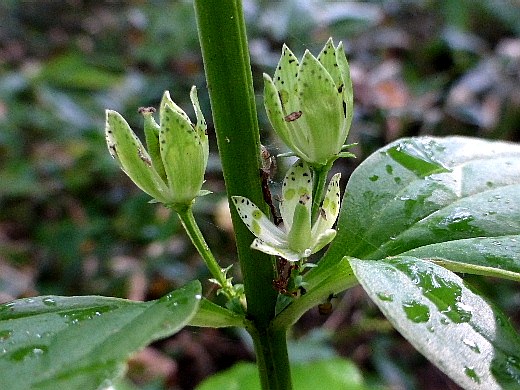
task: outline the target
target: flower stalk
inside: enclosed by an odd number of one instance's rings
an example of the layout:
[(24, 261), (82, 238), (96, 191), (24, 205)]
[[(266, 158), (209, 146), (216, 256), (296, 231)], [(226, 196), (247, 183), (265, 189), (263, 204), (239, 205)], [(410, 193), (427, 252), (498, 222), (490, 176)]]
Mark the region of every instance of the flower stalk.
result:
[(220, 290), (226, 297), (230, 301), (236, 298), (239, 298), (237, 292), (231, 283), (231, 279), (226, 277), (226, 272), (218, 264), (204, 238), (202, 233), (199, 228), (194, 217), (191, 205), (184, 207), (178, 207), (174, 209), (178, 214), (184, 228), (193, 244), (204, 261), (214, 279), (214, 282), (220, 286)]

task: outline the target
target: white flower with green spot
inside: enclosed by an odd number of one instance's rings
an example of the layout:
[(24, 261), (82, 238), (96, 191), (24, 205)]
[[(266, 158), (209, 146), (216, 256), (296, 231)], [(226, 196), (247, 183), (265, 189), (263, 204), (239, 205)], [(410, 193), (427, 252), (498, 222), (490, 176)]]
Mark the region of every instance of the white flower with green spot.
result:
[(240, 196), (233, 196), (232, 198), (239, 215), (248, 228), (256, 237), (251, 247), (271, 255), (280, 256), (292, 262), (306, 258), (315, 253), (331, 242), (336, 235), (336, 231), (332, 228), (339, 213), (340, 204), (339, 173), (334, 175), (330, 182), (318, 217), (315, 223), (311, 224), (311, 215), (313, 180), (312, 173), (309, 164), (299, 159), (288, 171), (283, 181), (282, 190), (282, 200), (280, 206), (280, 212), (284, 223), (285, 231), (274, 225), (260, 209), (248, 199)]
[(171, 206), (182, 205), (190, 205), (195, 197), (203, 195), (208, 191), (201, 191), (209, 152), (208, 138), (206, 131), (207, 127), (199, 105), (196, 88), (192, 87), (190, 94), (191, 101), (195, 110), (197, 122), (193, 125), (186, 113), (172, 101), (168, 91), (164, 93), (160, 108), (160, 126), (156, 123), (152, 115), (155, 110), (152, 108), (140, 109), (145, 121), (144, 125), (147, 150), (122, 116), (117, 112), (110, 110), (106, 110), (106, 125), (105, 130), (107, 144), (112, 157), (118, 161), (122, 169), (138, 187), (158, 201)]
[(351, 125), (353, 109), (353, 94), (349, 66), (341, 42), (336, 48), (330, 38), (316, 59), (309, 51), (305, 51), (301, 64), (288, 47), (283, 45), (282, 54), (273, 78), (264, 73), (264, 102), (268, 117), (275, 131), (294, 154), (315, 167), (320, 167), (331, 163), (339, 157), (352, 156), (352, 154), (342, 151)]

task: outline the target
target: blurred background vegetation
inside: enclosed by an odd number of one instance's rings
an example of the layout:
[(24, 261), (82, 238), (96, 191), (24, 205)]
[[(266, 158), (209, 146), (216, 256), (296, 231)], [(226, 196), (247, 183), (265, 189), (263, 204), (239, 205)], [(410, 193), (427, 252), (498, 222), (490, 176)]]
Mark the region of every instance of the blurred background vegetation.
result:
[[(3, 0), (0, 4), (0, 303), (26, 296), (50, 294), (71, 295), (98, 294), (144, 300), (158, 297), (194, 278), (207, 279), (208, 272), (182, 231), (176, 216), (161, 206), (146, 203), (150, 199), (131, 183), (109, 156), (104, 139), (104, 108), (118, 110), (138, 133), (143, 127), (136, 109), (141, 106), (157, 106), (165, 89), (190, 115), (189, 87), (196, 84), (207, 120), (211, 116), (191, 1), (119, 1), (101, 2), (92, 0), (34, 1)], [(274, 155), (286, 151), (272, 134), (262, 106), (262, 72), (273, 73), (284, 42), (300, 57), (306, 49), (317, 54), (329, 36), (345, 44), (355, 88), (355, 116), (348, 142), (358, 142), (357, 159), (339, 164), (345, 178), (372, 151), (401, 136), (456, 134), (520, 142), (520, 6), (516, 0), (478, 0), (335, 2), (312, 0), (265, 1), (245, 0), (244, 4), (263, 142)], [(458, 389), (396, 333), (361, 291), (355, 288), (332, 301), (336, 309), (329, 316), (320, 316), (317, 309), (306, 314), (295, 328), (291, 355), (297, 360), (341, 355), (352, 359), (362, 371), (368, 388), (393, 389)], [(146, 389), (192, 389), (207, 375), (253, 357), (247, 337), (234, 330), (189, 329), (140, 352), (130, 363), (129, 382)], [(211, 155), (205, 188), (215, 193), (197, 201), (197, 220), (223, 265), (233, 264), (235, 257), (214, 133), (210, 125)], [(515, 284), (479, 278), (467, 278), (502, 306), (518, 325), (520, 317), (520, 295)], [(206, 283), (206, 295), (213, 297), (215, 290)]]

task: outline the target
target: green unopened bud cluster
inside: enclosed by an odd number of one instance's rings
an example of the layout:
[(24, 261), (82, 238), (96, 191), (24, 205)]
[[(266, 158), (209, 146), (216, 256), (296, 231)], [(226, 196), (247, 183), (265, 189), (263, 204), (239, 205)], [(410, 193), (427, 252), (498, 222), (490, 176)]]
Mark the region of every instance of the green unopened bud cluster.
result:
[(349, 66), (341, 42), (336, 48), (330, 38), (316, 59), (308, 50), (300, 62), (287, 46), (283, 45), (282, 54), (273, 78), (264, 73), (264, 102), (268, 117), (275, 131), (294, 154), (316, 168), (330, 164), (339, 157), (352, 155), (344, 152), (344, 144), (351, 126), (353, 107), (353, 97)]
[(195, 197), (205, 194), (208, 191), (201, 191), (209, 152), (208, 146), (207, 127), (198, 102), (196, 88), (192, 87), (190, 96), (196, 115), (197, 123), (193, 124), (185, 112), (171, 100), (168, 90), (164, 93), (160, 107), (160, 124), (156, 123), (153, 117), (154, 108), (143, 108), (139, 111), (144, 117), (144, 126), (147, 148), (145, 148), (123, 117), (117, 112), (110, 110), (106, 110), (106, 138), (108, 147), (112, 157), (118, 161), (122, 169), (138, 187), (158, 201), (170, 206), (190, 205)]

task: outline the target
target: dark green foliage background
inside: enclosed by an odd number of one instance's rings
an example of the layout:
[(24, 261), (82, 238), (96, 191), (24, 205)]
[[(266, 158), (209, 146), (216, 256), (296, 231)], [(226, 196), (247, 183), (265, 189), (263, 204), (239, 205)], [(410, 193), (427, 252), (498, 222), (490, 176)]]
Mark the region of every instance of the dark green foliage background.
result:
[[(53, 294), (70, 295), (94, 294), (141, 299), (154, 299), (194, 278), (205, 279), (209, 276), (180, 228), (178, 220), (159, 206), (146, 204), (149, 199), (125, 177), (107, 153), (103, 133), (105, 107), (119, 111), (139, 134), (142, 124), (136, 109), (141, 106), (157, 106), (163, 91), (169, 89), (174, 100), (191, 115), (188, 97), (190, 85), (197, 85), (204, 113), (211, 122), (193, 9), (190, 1), (114, 2), (80, 1), (6, 1), (0, 3), (0, 302), (26, 296)], [(379, 147), (402, 136), (458, 134), (520, 142), (520, 11), (510, 1), (380, 1), (357, 3), (294, 1), (274, 2), (244, 1), (263, 142), (274, 154), (287, 151), (270, 133), (262, 104), (262, 72), (272, 73), (284, 41), (299, 56), (307, 49), (317, 54), (328, 36), (344, 41), (353, 74), (355, 97), (355, 115), (349, 142), (359, 142), (356, 161), (343, 162), (339, 167), (347, 177), (358, 162)], [(334, 335), (319, 339), (323, 351), (331, 341), (337, 352), (354, 358), (376, 385), (400, 384), (408, 388), (434, 389), (449, 382), (443, 375), (435, 373), (382, 319), (375, 308), (358, 294), (350, 292), (348, 317), (334, 327)], [(206, 188), (216, 192), (198, 202), (196, 212), (202, 228), (223, 265), (234, 262), (232, 237), (217, 219), (223, 187), (213, 131), (210, 126), (211, 151)], [(476, 279), (472, 281), (496, 299), (518, 321), (520, 299), (513, 284)], [(192, 388), (203, 376), (249, 354), (243, 350), (225, 358), (207, 352), (214, 365), (191, 374), (192, 380), (169, 378), (178, 388)], [(297, 327), (296, 337), (315, 337), (310, 330), (326, 321), (310, 312)], [(221, 335), (223, 345), (237, 335)], [(404, 355), (396, 365), (391, 354)]]

